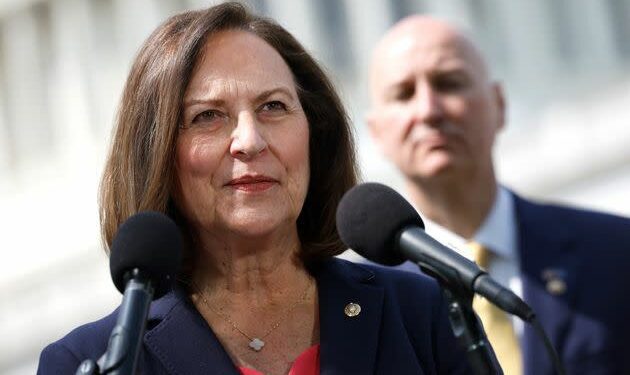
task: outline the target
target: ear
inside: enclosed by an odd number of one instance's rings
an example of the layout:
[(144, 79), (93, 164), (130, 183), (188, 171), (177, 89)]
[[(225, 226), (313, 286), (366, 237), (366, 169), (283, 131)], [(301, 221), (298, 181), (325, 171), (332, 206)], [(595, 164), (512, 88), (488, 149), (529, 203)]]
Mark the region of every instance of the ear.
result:
[(506, 122), (506, 104), (503, 87), (499, 82), (495, 82), (493, 85), (494, 98), (496, 107), (497, 108), (498, 126), (497, 130), (503, 130), (505, 126)]

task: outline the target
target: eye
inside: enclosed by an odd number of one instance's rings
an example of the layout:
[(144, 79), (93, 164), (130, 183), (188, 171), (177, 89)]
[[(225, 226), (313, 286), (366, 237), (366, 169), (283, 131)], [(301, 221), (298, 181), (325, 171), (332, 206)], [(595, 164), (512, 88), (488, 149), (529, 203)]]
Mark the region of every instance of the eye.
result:
[(190, 127), (208, 127), (216, 125), (225, 121), (226, 115), (216, 110), (207, 110), (198, 114), (192, 119)]
[(460, 91), (468, 87), (469, 81), (467, 77), (462, 74), (445, 74), (436, 76), (432, 81), (432, 84), (435, 90), (440, 92), (449, 93)]
[(257, 111), (259, 118), (264, 121), (276, 120), (280, 120), (284, 118), (290, 111), (286, 104), (277, 100), (266, 102), (259, 107)]
[(397, 101), (406, 101), (413, 97), (415, 92), (415, 85), (413, 84), (403, 84), (396, 89), (393, 94), (393, 99)]
[(261, 111), (269, 112), (282, 111), (286, 111), (287, 107), (283, 102), (279, 101), (271, 101), (266, 103), (261, 106)]

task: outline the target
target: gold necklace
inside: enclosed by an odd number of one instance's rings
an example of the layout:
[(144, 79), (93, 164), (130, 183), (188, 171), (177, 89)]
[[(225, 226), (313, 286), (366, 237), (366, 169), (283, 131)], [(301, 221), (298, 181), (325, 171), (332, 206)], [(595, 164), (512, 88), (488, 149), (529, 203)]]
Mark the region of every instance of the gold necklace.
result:
[(264, 339), (271, 334), (274, 330), (278, 328), (279, 326), (299, 304), (305, 300), (312, 284), (308, 282), (306, 287), (300, 298), (293, 303), (282, 317), (275, 322), (261, 337), (252, 337), (241, 330), (230, 317), (212, 307), (207, 300), (207, 295), (206, 291), (201, 291), (195, 284), (195, 287), (205, 306), (214, 313), (222, 318), (231, 325), (233, 329), (249, 340), (248, 347), (256, 352), (261, 351), (265, 344)]

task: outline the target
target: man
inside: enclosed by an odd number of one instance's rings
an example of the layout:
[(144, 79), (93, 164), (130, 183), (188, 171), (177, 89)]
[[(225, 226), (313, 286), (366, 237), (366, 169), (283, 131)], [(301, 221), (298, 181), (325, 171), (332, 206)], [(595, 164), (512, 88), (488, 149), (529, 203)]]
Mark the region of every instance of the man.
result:
[[(623, 296), (630, 288), (625, 276), (630, 273), (630, 220), (610, 215), (530, 202), (497, 184), (492, 157), (492, 150), (496, 135), (504, 127), (505, 101), (501, 86), (492, 80), (485, 62), (477, 48), (467, 37), (445, 22), (423, 16), (411, 16), (397, 23), (381, 40), (374, 51), (370, 71), (371, 108), (367, 120), (371, 135), (382, 151), (403, 173), (407, 196), (432, 226), (447, 234), (446, 242), (461, 249), (466, 242), (481, 244), (488, 260), (485, 265), (491, 275), (523, 297), (534, 310), (557, 351), (569, 374), (630, 374), (630, 301)], [(506, 374), (552, 374), (554, 369), (542, 342), (531, 327), (505, 319), (513, 340), (510, 355), (497, 354)], [(506, 335), (501, 332), (499, 339), (493, 340), (493, 328), (481, 316), (493, 346)], [(515, 358), (516, 366), (506, 363)]]

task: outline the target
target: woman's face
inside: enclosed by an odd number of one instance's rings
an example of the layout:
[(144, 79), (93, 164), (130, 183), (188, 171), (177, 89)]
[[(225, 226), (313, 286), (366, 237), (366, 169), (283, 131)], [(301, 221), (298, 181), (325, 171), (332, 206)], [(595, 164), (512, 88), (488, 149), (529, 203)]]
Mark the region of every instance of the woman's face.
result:
[(291, 71), (279, 54), (259, 37), (245, 31), (223, 31), (212, 36), (207, 40), (185, 93), (183, 105), (183, 120), (177, 141), (176, 162), (178, 184), (175, 199), (183, 213), (196, 230), (228, 235), (254, 237), (294, 228), (305, 199), (309, 182), (309, 126), (299, 100)]

